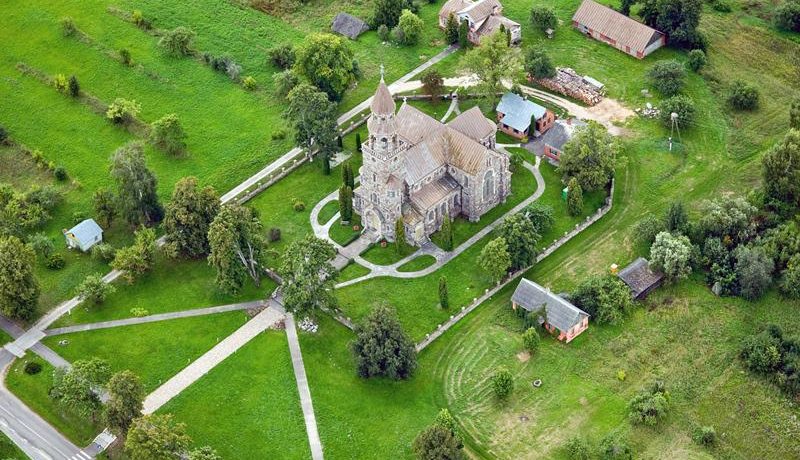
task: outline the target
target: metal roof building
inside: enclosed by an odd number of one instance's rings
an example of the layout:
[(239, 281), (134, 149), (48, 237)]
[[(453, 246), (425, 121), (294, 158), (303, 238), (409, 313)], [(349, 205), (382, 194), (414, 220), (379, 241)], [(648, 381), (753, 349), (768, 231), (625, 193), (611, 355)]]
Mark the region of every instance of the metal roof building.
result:
[(88, 251), (94, 245), (102, 241), (103, 229), (92, 219), (86, 219), (70, 229), (63, 232), (66, 239), (68, 248), (77, 248), (84, 252)]
[(523, 277), (512, 296), (513, 308), (520, 307), (529, 312), (536, 313), (544, 309), (545, 327), (552, 332), (555, 327), (560, 333), (559, 340), (570, 341), (588, 327), (589, 314), (580, 309), (561, 297), (552, 293), (548, 290), (534, 282)]
[(496, 110), (499, 114), (503, 114), (502, 122), (508, 126), (521, 132), (527, 131), (530, 126), (532, 118), (539, 119), (545, 116), (546, 112), (545, 108), (514, 93), (510, 92), (504, 94), (499, 103)]
[(592, 0), (584, 0), (572, 18), (573, 24), (579, 31), (596, 39), (602, 41), (635, 57), (641, 59), (667, 43), (665, 34)]

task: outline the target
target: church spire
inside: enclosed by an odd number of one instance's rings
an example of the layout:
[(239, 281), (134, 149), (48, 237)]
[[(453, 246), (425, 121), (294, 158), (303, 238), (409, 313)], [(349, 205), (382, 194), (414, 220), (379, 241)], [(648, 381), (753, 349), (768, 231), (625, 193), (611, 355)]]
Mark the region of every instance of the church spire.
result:
[(370, 107), (373, 114), (378, 115), (393, 115), (395, 111), (395, 103), (389, 90), (384, 80), (384, 69), (382, 64), (381, 66), (381, 79)]

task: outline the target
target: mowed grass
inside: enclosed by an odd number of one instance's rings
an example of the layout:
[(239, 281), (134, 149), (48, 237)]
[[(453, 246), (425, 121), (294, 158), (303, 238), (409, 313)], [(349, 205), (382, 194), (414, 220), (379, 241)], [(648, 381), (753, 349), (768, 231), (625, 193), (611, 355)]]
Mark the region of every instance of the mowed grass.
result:
[(266, 458), (304, 459), (311, 457), (285, 333), (281, 331), (267, 331), (259, 335), (218, 366), (160, 409), (160, 413), (173, 413), (177, 421), (187, 423), (187, 430), (197, 445), (212, 445), (223, 458), (247, 458), (256, 455)]
[(416, 258), (400, 266), (397, 270), (401, 272), (413, 272), (418, 271), (433, 265), (436, 261), (435, 257), (426, 254)]
[(17, 460), (15, 459), (23, 460), (26, 456), (4, 433), (0, 433), (0, 456), (5, 459), (12, 460)]

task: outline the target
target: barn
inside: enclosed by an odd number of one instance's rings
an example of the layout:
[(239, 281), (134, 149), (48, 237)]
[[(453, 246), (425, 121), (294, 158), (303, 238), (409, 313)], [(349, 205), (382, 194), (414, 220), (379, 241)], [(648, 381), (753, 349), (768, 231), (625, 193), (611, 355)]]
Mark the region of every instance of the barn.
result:
[(592, 0), (584, 0), (572, 18), (573, 24), (581, 33), (608, 44), (637, 58), (642, 59), (667, 43), (665, 34), (618, 12), (611, 8), (602, 5)]

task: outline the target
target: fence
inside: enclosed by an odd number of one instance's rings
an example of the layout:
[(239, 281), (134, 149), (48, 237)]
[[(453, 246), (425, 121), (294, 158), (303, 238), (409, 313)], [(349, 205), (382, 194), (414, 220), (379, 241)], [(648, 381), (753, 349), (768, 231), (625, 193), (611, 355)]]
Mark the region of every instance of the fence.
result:
[[(490, 289), (486, 289), (483, 295), (474, 299), (468, 306), (462, 307), (458, 313), (450, 316), (450, 318), (447, 322), (438, 325), (436, 330), (431, 333), (427, 334), (425, 338), (415, 346), (417, 353), (421, 351), (442, 335), (450, 328), (474, 310), (485, 301), (493, 296), (501, 289), (518, 278), (528, 270), (525, 268), (509, 274), (507, 278)], [(574, 229), (565, 233), (565, 235), (555, 241), (537, 256), (536, 261), (538, 263), (581, 232), (596, 222), (611, 210), (613, 206), (613, 202), (615, 182), (612, 178), (609, 194), (605, 201), (605, 204), (592, 215), (588, 216), (586, 220), (576, 225)]]

